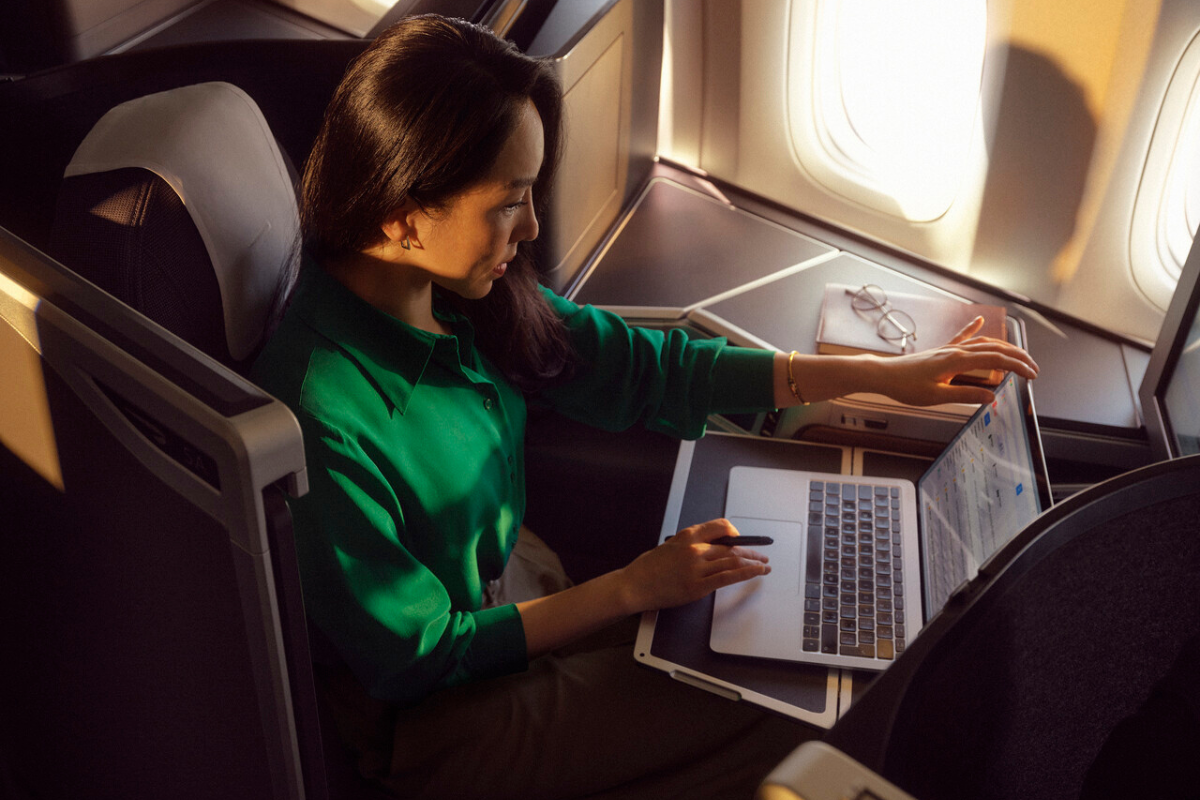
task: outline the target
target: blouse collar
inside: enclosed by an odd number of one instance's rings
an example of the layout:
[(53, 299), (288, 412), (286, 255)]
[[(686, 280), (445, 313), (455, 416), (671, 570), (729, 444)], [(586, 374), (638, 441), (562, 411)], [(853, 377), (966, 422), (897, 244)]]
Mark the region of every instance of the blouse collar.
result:
[(453, 332), (449, 335), (436, 334), (412, 326), (374, 307), (348, 289), (306, 255), (302, 266), (300, 279), (292, 302), (301, 318), (315, 330), (334, 343), (363, 370), (379, 392), (396, 409), (403, 414), (429, 363), (435, 357), (460, 370), (465, 366), (472, 366), (473, 328), (467, 318), (447, 307), (435, 294), (434, 315), (449, 324)]

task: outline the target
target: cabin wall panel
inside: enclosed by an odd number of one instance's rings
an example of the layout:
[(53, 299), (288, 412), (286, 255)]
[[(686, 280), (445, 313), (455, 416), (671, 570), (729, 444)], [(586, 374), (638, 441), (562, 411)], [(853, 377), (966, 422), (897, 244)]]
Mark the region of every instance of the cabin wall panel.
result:
[(280, 5), (332, 25), (357, 37), (363, 37), (368, 34), (391, 4), (383, 0), (357, 0), (353, 2), (331, 3), (324, 0), (272, 0)]
[(1138, 191), (1148, 180), (1145, 169), (1166, 93), (1182, 54), (1200, 30), (1200, 5), (1188, 0), (1164, 0), (1156, 14), (1146, 14), (1144, 9), (1129, 8), (1121, 42), (1122, 66), (1114, 71), (1114, 83), (1127, 107), (1123, 118), (1113, 114), (1107, 131), (1108, 179), (1097, 199), (1094, 223), (1081, 243), (1079, 259), (1067, 265), (1057, 303), (1063, 310), (1149, 341), (1156, 338), (1165, 312), (1165, 303), (1155, 301), (1140, 287), (1133, 272), (1131, 234)]
[(1158, 101), (1186, 41), (1200, 26), (1200, 4), (1183, 0), (993, 0), (989, 3), (988, 50), (982, 87), (981, 139), (977, 163), (949, 210), (937, 220), (917, 224), (845, 199), (807, 175), (792, 149), (788, 134), (787, 75), (790, 15), (797, 5), (779, 0), (738, 0), (734, 2), (668, 0), (660, 153), (807, 214), (1133, 338), (1153, 340), (1163, 313), (1138, 288), (1128, 264), (1129, 217)]
[(62, 23), (69, 55), (74, 60), (89, 58), (102, 53), (185, 10), (199, 4), (198, 0), (56, 0), (57, 14)]

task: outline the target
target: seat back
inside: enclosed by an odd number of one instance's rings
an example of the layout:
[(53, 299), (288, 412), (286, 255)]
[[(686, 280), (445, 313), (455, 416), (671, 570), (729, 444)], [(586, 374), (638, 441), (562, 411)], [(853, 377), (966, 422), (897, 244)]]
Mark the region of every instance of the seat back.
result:
[[(122, 103), (100, 118), (70, 160), (56, 204), (49, 249), (63, 264), (222, 364), (245, 373), (281, 313), (298, 268), (299, 248), (294, 168), (276, 142), (256, 104), (241, 90), (223, 81), (176, 88)], [(304, 797), (373, 798), (382, 796), (358, 776), (326, 714), (318, 711), (287, 507), (278, 496), (267, 521), (281, 532), (273, 548), (278, 560), (274, 575), (300, 759), (304, 770)], [(213, 601), (226, 599), (217, 590)]]
[(281, 486), (297, 496), (308, 490), (301, 432), (290, 409), (0, 227), (0, 543), (0, 638), (5, 656), (0, 663), (0, 796), (23, 798), (255, 797), (276, 800), (324, 800), (328, 795), (292, 534)]
[(1200, 548), (1195, 521), (1200, 513), (1200, 455), (1144, 467), (1081, 492), (1045, 513), (1017, 538), (1015, 556), (987, 566), (981, 582), (957, 597), (924, 629), (899, 661), (883, 673), (830, 732), (825, 740), (922, 800), (995, 797), (1050, 798), (1079, 796), (1084, 777), (1116, 723), (1136, 711), (1188, 641), (1200, 631), (1200, 606), (1195, 601), (1195, 576), (1200, 574)]
[(259, 349), (293, 282), (299, 255), (294, 175), (254, 101), (239, 88), (223, 82), (209, 82), (153, 94), (118, 105), (102, 117), (79, 146), (66, 170), (51, 233), (50, 253), (72, 269), (226, 365), (244, 371)]

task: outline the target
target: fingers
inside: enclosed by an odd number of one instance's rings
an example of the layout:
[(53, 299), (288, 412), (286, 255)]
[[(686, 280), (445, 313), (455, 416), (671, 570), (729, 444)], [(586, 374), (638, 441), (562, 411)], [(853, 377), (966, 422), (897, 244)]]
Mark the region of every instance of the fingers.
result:
[(770, 557), (752, 548), (743, 546), (712, 545), (710, 544), (719, 539), (737, 538), (740, 534), (737, 529), (728, 519), (721, 518), (684, 529), (678, 534), (685, 541), (695, 544), (709, 545), (701, 554), (702, 558), (713, 563), (731, 557), (745, 559), (766, 563)]
[(734, 555), (745, 559), (749, 559), (766, 563), (770, 560), (766, 554), (748, 547), (740, 546), (729, 547), (729, 552)]
[(972, 320), (950, 340), (949, 344), (958, 344), (970, 338), (982, 328), (985, 321), (983, 316), (977, 316)]
[(765, 575), (771, 573), (771, 567), (763, 561), (752, 560), (734, 557), (728, 557), (707, 562), (696, 575), (696, 579), (702, 584), (705, 594), (718, 588)]
[(698, 569), (697, 574), (699, 578), (710, 578), (717, 575), (729, 573), (738, 574), (744, 573), (748, 576), (754, 576), (768, 573), (771, 568), (765, 561), (733, 557), (704, 562)]
[(973, 349), (968, 346), (959, 345), (957, 349), (946, 354), (944, 359), (955, 374), (980, 369), (995, 369), (1005, 371), (1015, 371), (1029, 378), (1036, 377), (1036, 371), (1026, 360), (1013, 355), (990, 349)]
[(686, 534), (690, 541), (702, 543), (708, 543), (723, 537), (740, 535), (737, 529), (728, 519), (720, 518), (684, 529), (680, 534)]
[(705, 580), (705, 590), (706, 594), (721, 588), (768, 574), (772, 571), (768, 565), (754, 564), (739, 568), (727, 570), (708, 576)]
[(752, 550), (741, 548), (710, 548), (704, 552), (700, 554), (701, 561), (700, 574), (709, 575), (722, 571), (737, 569), (754, 564), (766, 565), (769, 561), (767, 556)]
[(1032, 379), (1036, 377), (1040, 369), (1028, 352), (1021, 348), (1011, 344), (992, 339), (976, 338), (956, 345), (956, 349), (962, 352), (981, 354), (993, 354), (1007, 360), (1007, 371), (1017, 371), (1025, 377)]

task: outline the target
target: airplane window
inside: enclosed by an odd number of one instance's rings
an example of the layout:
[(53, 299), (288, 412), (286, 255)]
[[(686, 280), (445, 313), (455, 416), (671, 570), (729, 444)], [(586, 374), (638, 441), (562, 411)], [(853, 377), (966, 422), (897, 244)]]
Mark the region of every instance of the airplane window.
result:
[(1130, 244), (1130, 261), (1137, 284), (1154, 304), (1165, 311), (1200, 224), (1200, 160), (1195, 143), (1200, 142), (1200, 38), (1199, 34), (1186, 48), (1167, 88), (1151, 140), (1135, 203)]
[(987, 0), (914, 0), (903, 3), (880, 3), (873, 0), (794, 0), (787, 87), (791, 141), (800, 165), (828, 189), (854, 201), (913, 222), (927, 222), (944, 215), (956, 197), (982, 134), (980, 95), (987, 31)]

